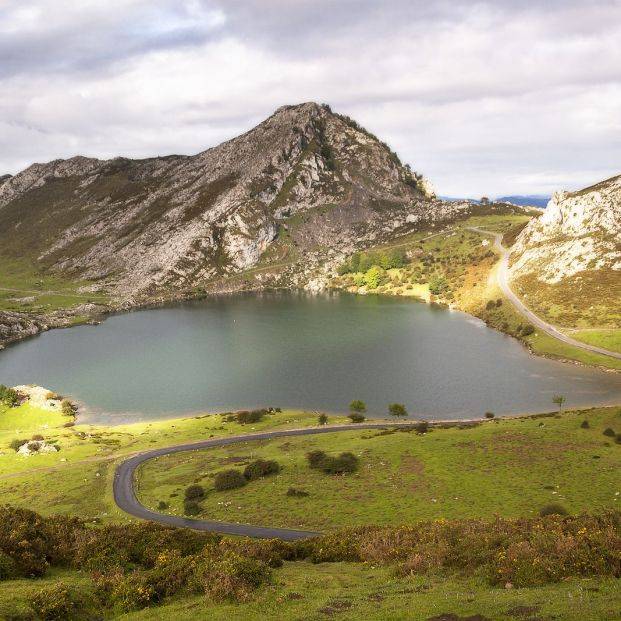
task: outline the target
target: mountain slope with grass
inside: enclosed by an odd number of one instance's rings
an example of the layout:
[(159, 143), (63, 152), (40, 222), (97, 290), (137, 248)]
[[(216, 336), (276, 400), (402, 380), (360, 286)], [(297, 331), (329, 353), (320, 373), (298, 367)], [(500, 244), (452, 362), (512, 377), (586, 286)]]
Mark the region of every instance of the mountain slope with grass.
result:
[(556, 192), (541, 217), (533, 219), (518, 237), (512, 251), (510, 274), (513, 288), (534, 312), (559, 326), (567, 328), (621, 328), (621, 201), (621, 175), (576, 192)]

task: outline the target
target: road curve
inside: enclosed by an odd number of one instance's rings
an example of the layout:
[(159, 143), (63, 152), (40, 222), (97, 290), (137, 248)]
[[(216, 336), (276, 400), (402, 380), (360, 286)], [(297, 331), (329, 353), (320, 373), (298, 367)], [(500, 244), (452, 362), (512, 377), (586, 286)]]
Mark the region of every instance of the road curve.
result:
[(618, 359), (621, 359), (621, 353), (612, 351), (575, 340), (558, 330), (553, 325), (546, 322), (530, 310), (511, 289), (508, 282), (508, 270), (510, 251), (502, 245), (502, 234), (481, 229), (474, 227), (469, 227), (469, 230), (486, 235), (493, 236), (495, 241), (495, 248), (500, 252), (501, 258), (498, 268), (497, 275), (498, 283), (503, 293), (522, 314), (528, 319), (530, 323), (542, 330), (551, 336), (569, 345), (588, 351)]
[(321, 533), (309, 531), (239, 524), (206, 520), (197, 520), (155, 512), (148, 509), (138, 501), (134, 489), (135, 471), (141, 464), (151, 459), (180, 452), (228, 445), (243, 442), (295, 436), (300, 436), (356, 430), (393, 428), (413, 425), (413, 422), (403, 423), (395, 423), (358, 424), (271, 431), (205, 440), (151, 450), (138, 454), (122, 462), (116, 470), (113, 483), (114, 500), (122, 510), (136, 517), (168, 525), (218, 533), (268, 539), (274, 538), (286, 541), (296, 541), (315, 536)]

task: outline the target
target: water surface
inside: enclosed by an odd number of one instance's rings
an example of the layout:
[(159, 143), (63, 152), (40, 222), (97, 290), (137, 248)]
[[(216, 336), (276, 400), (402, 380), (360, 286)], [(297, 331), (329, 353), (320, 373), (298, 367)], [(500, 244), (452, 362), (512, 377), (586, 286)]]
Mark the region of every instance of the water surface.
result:
[(403, 402), (413, 416), (431, 419), (481, 417), (487, 410), (500, 414), (551, 410), (553, 394), (565, 394), (568, 406), (621, 403), (621, 375), (533, 357), (519, 342), (491, 329), (468, 315), (397, 298), (340, 294), (314, 296), (292, 293), (270, 293), (227, 297), (111, 316), (99, 326), (82, 326), (48, 332), (0, 351), (0, 382), (6, 384), (37, 383), (81, 401), (87, 408), (81, 420), (112, 423), (177, 416), (181, 414), (272, 406), (343, 412), (353, 398), (365, 400), (372, 416), (384, 416), (388, 403)]

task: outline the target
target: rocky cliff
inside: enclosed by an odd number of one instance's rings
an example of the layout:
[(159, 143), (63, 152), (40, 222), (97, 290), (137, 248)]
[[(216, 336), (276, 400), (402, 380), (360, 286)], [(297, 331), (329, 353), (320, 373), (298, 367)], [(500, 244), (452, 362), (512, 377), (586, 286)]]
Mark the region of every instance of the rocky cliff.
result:
[(510, 276), (519, 292), (527, 296), (537, 310), (564, 326), (618, 325), (621, 320), (621, 211), (621, 175), (576, 192), (556, 192), (541, 216), (530, 221), (518, 238), (512, 250)]
[(585, 270), (608, 268), (621, 271), (621, 175), (577, 192), (555, 192), (541, 217), (532, 220), (518, 238), (513, 249), (512, 274), (516, 276), (530, 272), (536, 272), (541, 280), (553, 283)]

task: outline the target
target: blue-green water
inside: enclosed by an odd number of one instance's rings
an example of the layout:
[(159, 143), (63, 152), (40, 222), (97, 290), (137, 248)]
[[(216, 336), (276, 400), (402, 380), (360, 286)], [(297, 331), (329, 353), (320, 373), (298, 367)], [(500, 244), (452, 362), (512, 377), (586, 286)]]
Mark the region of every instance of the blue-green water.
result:
[(291, 293), (272, 293), (219, 298), (113, 316), (98, 326), (84, 326), (48, 332), (0, 351), (0, 382), (5, 384), (36, 383), (77, 399), (87, 407), (82, 420), (112, 423), (201, 412), (272, 406), (343, 412), (353, 398), (366, 400), (371, 415), (385, 415), (388, 403), (404, 402), (412, 416), (431, 419), (482, 416), (487, 410), (500, 414), (553, 409), (552, 395), (566, 394), (568, 406), (621, 402), (621, 376), (531, 356), (521, 344), (466, 315), (401, 299), (339, 295), (313, 296)]

